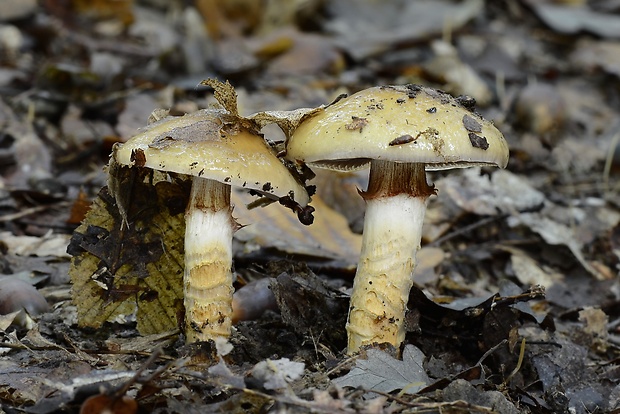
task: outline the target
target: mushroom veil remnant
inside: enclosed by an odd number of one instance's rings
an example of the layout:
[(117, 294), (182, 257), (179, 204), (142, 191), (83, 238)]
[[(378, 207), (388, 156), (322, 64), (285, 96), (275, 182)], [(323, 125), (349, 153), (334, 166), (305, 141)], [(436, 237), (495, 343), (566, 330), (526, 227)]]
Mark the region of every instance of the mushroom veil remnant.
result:
[(236, 95), (230, 85), (208, 80), (209, 85), (214, 87), (216, 97), (226, 109), (206, 109), (178, 117), (167, 117), (149, 125), (144, 131), (114, 149), (112, 162), (121, 165), (146, 168), (189, 176), (192, 180), (190, 197), (186, 213), (184, 289), (185, 327), (187, 343), (230, 336), (233, 291), (232, 256), (232, 237), (238, 226), (232, 216), (232, 208), (230, 203), (231, 185), (249, 189), (297, 210), (300, 216), (307, 218), (309, 197), (303, 184), (291, 174), (258, 132), (259, 127), (249, 120), (238, 116), (236, 109)]
[(415, 255), (420, 246), (422, 227), (428, 197), (435, 193), (434, 186), (427, 184), (425, 170), (437, 170), (475, 166), (495, 166), (504, 168), (508, 160), (508, 146), (502, 135), (492, 124), (474, 112), (473, 99), (464, 97), (456, 98), (437, 90), (416, 85), (373, 87), (337, 101), (302, 121), (287, 142), (286, 155), (288, 159), (314, 167), (338, 170), (352, 170), (370, 166), (368, 190), (360, 193), (366, 202), (366, 214), (364, 223), (362, 248), (354, 283), (347, 326), (349, 354), (355, 352), (363, 345), (387, 342), (399, 347), (405, 336), (404, 320), (415, 262)]

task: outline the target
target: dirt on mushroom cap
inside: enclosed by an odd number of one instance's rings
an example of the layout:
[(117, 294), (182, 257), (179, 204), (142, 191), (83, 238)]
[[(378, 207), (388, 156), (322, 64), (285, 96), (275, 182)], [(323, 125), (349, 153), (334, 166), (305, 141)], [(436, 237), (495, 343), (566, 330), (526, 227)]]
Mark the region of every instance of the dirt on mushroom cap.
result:
[(398, 162), (419, 162), (427, 164), (427, 169), (436, 170), (481, 165), (505, 166), (508, 159), (508, 147), (502, 135), (493, 124), (472, 111), (471, 105), (466, 106), (461, 102), (468, 102), (437, 90), (416, 85), (375, 87), (364, 90), (330, 105), (302, 123), (287, 144), (287, 156), (291, 159), (303, 159), (307, 164), (342, 170), (356, 169), (364, 166), (372, 159), (380, 159)]

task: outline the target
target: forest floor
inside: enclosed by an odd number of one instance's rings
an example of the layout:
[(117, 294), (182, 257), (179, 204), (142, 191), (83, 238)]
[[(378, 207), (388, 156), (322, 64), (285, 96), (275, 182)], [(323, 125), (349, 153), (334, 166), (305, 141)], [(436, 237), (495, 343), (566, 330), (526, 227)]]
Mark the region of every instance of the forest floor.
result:
[[(2, 0), (0, 10), (0, 413), (112, 412), (341, 413), (620, 413), (620, 4), (616, 0), (576, 1), (504, 0), (429, 1), (315, 0), (232, 1)], [(366, 187), (368, 170), (346, 173), (316, 171), (315, 224), (304, 227), (281, 205), (246, 210), (253, 198), (236, 190), (233, 194), (234, 216), (244, 227), (235, 234), (234, 255), (238, 307), (249, 314), (235, 324), (230, 340), (186, 345), (173, 312), (129, 289), (113, 299), (72, 291), (72, 281), (81, 280), (97, 291), (98, 266), (88, 272), (71, 257), (83, 255), (84, 219), (111, 227), (119, 223), (107, 190), (107, 163), (114, 144), (125, 142), (146, 124), (153, 109), (164, 108), (177, 115), (215, 105), (212, 89), (198, 84), (208, 77), (230, 82), (236, 89), (241, 114), (327, 105), (340, 95), (377, 85), (420, 84), (476, 99), (476, 110), (503, 132), (512, 152), (506, 170), (474, 168), (427, 173), (439, 192), (430, 199), (408, 308), (406, 341), (400, 349), (369, 348), (354, 356), (346, 356), (346, 322), (349, 296), (361, 243), (364, 203), (357, 191)], [(152, 233), (123, 235), (123, 260), (144, 272), (140, 283), (153, 277), (146, 240)], [(120, 240), (111, 236), (94, 257), (105, 260)], [(285, 139), (279, 128), (268, 126), (262, 131), (272, 143)], [(115, 312), (103, 313), (113, 301)], [(167, 313), (168, 323), (155, 324)]]

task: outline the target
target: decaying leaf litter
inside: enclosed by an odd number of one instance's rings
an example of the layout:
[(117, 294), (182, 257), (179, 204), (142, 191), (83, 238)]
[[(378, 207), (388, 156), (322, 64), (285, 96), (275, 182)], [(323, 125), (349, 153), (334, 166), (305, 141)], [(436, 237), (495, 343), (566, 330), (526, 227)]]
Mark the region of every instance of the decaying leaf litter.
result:
[[(1, 402), (5, 412), (69, 412), (122, 402), (125, 410), (172, 412), (256, 412), (268, 410), (290, 412), (612, 412), (619, 409), (618, 362), (618, 266), (620, 259), (618, 72), (618, 6), (613, 1), (579, 2), (483, 1), (354, 2), (347, 0), (306, 2), (196, 2), (191, 6), (153, 1), (44, 3), (7, 1), (0, 5), (0, 83), (2, 251), (0, 290), (2, 345)], [(165, 108), (178, 115), (214, 105), (212, 91), (196, 86), (206, 77), (230, 81), (237, 90), (241, 115), (270, 110), (276, 120), (279, 111), (327, 105), (339, 95), (382, 84), (423, 84), (476, 99), (476, 110), (494, 122), (507, 138), (512, 153), (507, 170), (465, 170), (452, 174), (428, 173), (440, 192), (429, 202), (410, 304), (406, 342), (400, 353), (385, 348), (368, 350), (359, 358), (345, 357), (347, 300), (360, 244), (363, 204), (356, 190), (366, 188), (367, 173), (316, 173), (315, 224), (296, 227), (296, 216), (277, 205), (245, 209), (260, 202), (256, 196), (233, 192), (236, 220), (244, 226), (234, 239), (236, 285), (240, 292), (266, 279), (272, 291), (252, 320), (239, 321), (229, 342), (184, 345), (179, 336), (178, 307), (157, 310), (167, 291), (175, 299), (179, 294), (150, 284), (163, 257), (179, 273), (183, 247), (162, 243), (162, 234), (182, 234), (184, 208), (189, 192), (158, 177), (136, 176), (136, 224), (121, 236), (103, 168), (115, 142), (123, 142), (145, 125), (153, 109)], [(90, 296), (111, 320), (91, 328), (78, 326), (79, 309), (70, 300), (68, 245), (97, 257), (84, 276), (105, 286), (110, 281), (100, 267), (135, 268), (132, 277), (106, 291), (98, 283)], [(98, 224), (74, 233), (89, 206)], [(270, 125), (262, 132), (277, 147), (284, 134)], [(23, 296), (29, 313), (10, 307)], [(36, 309), (42, 294), (50, 309)]]

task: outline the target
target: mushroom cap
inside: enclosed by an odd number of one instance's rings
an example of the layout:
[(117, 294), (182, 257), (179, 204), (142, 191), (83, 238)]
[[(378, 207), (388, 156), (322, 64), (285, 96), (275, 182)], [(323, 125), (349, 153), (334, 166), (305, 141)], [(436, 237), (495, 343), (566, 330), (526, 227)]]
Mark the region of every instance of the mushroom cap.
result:
[(363, 168), (373, 159), (397, 162), (411, 162), (426, 163), (426, 170), (437, 170), (475, 166), (498, 166), (504, 168), (507, 164), (509, 153), (507, 144), (501, 132), (491, 123), (473, 111), (474, 100), (466, 97), (455, 98), (444, 92), (416, 85), (400, 86), (382, 86), (369, 88), (335, 102), (302, 122), (287, 142), (287, 159), (302, 161), (311, 166), (340, 170), (349, 170)]
[(177, 117), (170, 116), (153, 123), (123, 144), (115, 148), (113, 158), (121, 165), (135, 166), (205, 178), (240, 187), (255, 190), (262, 194), (279, 198), (289, 196), (298, 204), (303, 207), (309, 203), (309, 197), (305, 188), (288, 170), (261, 136), (244, 128), (237, 118), (220, 109), (207, 109)]

